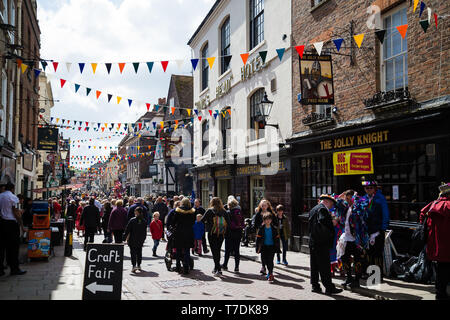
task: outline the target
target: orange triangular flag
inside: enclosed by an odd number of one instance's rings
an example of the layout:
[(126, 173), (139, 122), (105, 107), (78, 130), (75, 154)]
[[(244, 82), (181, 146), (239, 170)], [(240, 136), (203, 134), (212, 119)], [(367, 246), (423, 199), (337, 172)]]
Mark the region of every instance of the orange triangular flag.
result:
[(231, 109), (227, 109), (227, 110), (229, 114), (230, 116), (231, 114)]
[(215, 59), (215, 57), (211, 57), (207, 58), (208, 64), (209, 62), (210, 69), (212, 69)]
[(122, 98), (118, 96), (117, 97), (117, 104), (120, 104), (120, 102)]
[(404, 25), (398, 26), (396, 27), (403, 39), (405, 38), (408, 26), (408, 24), (406, 24)]
[(248, 59), (249, 55), (249, 53), (244, 53), (246, 54), (242, 54), (240, 55), (244, 64), (245, 65)]
[(92, 69), (93, 69), (93, 73), (95, 74), (96, 70), (98, 64), (96, 63), (91, 63)]
[(123, 70), (125, 66), (125, 63), (119, 63), (118, 65), (119, 65), (120, 72), (122, 75)]
[(171, 110), (172, 115), (174, 115), (175, 109), (175, 107), (172, 107)]
[(26, 70), (28, 66), (27, 65), (22, 63), (21, 65), (22, 73), (23, 74)]
[(362, 34), (354, 35), (354, 39), (356, 43), (358, 46), (358, 48), (360, 48), (365, 34), (363, 32)]
[(96, 92), (97, 100), (101, 94), (101, 91), (98, 91), (98, 89)]
[(161, 127), (162, 129), (164, 125), (164, 121), (161, 121), (160, 123)]

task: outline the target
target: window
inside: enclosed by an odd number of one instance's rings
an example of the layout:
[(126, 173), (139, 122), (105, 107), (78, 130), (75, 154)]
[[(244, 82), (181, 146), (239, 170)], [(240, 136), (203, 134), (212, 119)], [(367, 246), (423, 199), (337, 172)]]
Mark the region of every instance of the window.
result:
[(264, 40), (264, 0), (250, 0), (250, 50), (252, 49)]
[(251, 130), (251, 140), (259, 139), (264, 137), (264, 133), (265, 121), (261, 119), (261, 114), (259, 109), (259, 105), (263, 98), (264, 94), (264, 89), (262, 88), (256, 91), (250, 98), (250, 128), (255, 130)]
[(327, 0), (311, 0), (311, 4), (313, 8), (314, 7)]
[(231, 51), (230, 50), (230, 18), (227, 18), (225, 22), (223, 24), (221, 28), (221, 74), (222, 74), (227, 71), (230, 67), (230, 61), (229, 59), (225, 59), (226, 56), (230, 56)]
[(6, 104), (6, 99), (7, 101), (6, 95), (7, 89), (7, 79), (5, 71), (2, 72), (2, 76), (1, 87), (2, 85), (1, 91), (1, 95), (0, 118), (0, 136), (6, 136), (6, 130), (7, 114), (6, 109), (7, 111)]
[(13, 105), (14, 101), (13, 97), (14, 87), (12, 84), (10, 84), (9, 89), (9, 105), (7, 117), (8, 121), (8, 131), (7, 140), (12, 143), (13, 141)]
[(384, 91), (389, 91), (401, 88), (407, 87), (408, 83), (407, 54), (407, 38), (403, 39), (397, 30), (396, 27), (407, 23), (407, 14), (406, 7), (403, 8), (391, 14), (383, 19), (383, 26), (386, 31), (386, 35), (382, 47), (382, 51), (383, 61), (382, 70), (383, 77), (382, 82), (384, 86)]
[(0, 2), (1, 9), (0, 14), (1, 12), (1, 16), (3, 20), (4, 25), (5, 24), (8, 24), (8, 1), (6, 0), (2, 0), (1, 4)]
[(201, 185), (201, 201), (204, 206), (208, 206), (209, 204), (209, 181), (207, 180), (202, 180)]
[(202, 155), (207, 155), (209, 152), (209, 123), (208, 121), (204, 121), (202, 124)]
[(231, 108), (229, 107), (224, 110), (223, 109), (224, 114), (224, 118), (223, 115), (221, 119), (222, 125), (222, 138), (223, 148), (224, 150), (231, 145), (231, 117), (228, 111)]
[(206, 44), (203, 48), (201, 52), (202, 62), (201, 71), (202, 69), (201, 82), (201, 91), (205, 90), (208, 86), (208, 74), (209, 70), (208, 69), (209, 67), (207, 59), (208, 57), (208, 44)]

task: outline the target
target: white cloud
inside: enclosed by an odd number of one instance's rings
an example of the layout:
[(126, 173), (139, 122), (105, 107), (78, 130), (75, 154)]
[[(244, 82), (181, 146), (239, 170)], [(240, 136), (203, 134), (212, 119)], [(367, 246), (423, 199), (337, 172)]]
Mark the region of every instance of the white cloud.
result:
[[(170, 62), (165, 74), (162, 69), (159, 60), (191, 59), (190, 49), (186, 44), (216, 0), (147, 0), (143, 1), (131, 0), (68, 0), (62, 1), (38, 0), (38, 16), (41, 33), (41, 58), (60, 62), (57, 73), (49, 63), (47, 72), (55, 75), (52, 85), (54, 98), (60, 100), (52, 110), (52, 117), (93, 122), (135, 122), (146, 110), (145, 104), (137, 105), (136, 100), (152, 103), (157, 103), (158, 98), (167, 96), (170, 74), (190, 74), (191, 70), (190, 63), (185, 62), (181, 73), (175, 61)], [(93, 139), (108, 134), (81, 132), (77, 130), (63, 130), (65, 138), (80, 139)], [(136, 75), (131, 62), (155, 61), (152, 74), (149, 74), (146, 64), (141, 63)], [(74, 155), (108, 155), (110, 150), (94, 153), (74, 150)], [(120, 75), (117, 62), (127, 62), (124, 72)], [(87, 63), (82, 75), (79, 71), (78, 62)], [(103, 63), (113, 63), (109, 76)], [(59, 82), (60, 77), (68, 81), (61, 90)], [(99, 63), (94, 76), (90, 63)], [(82, 86), (76, 95), (74, 91), (74, 82)], [(101, 90), (102, 94), (97, 102), (94, 90)], [(71, 72), (67, 72), (65, 62), (72, 62)], [(85, 95), (85, 87), (93, 88), (88, 98)], [(107, 103), (107, 93), (114, 95), (110, 103)], [(123, 97), (121, 104), (117, 105), (116, 95)], [(127, 98), (133, 99), (132, 108), (128, 107)], [(116, 145), (121, 138), (110, 141)]]

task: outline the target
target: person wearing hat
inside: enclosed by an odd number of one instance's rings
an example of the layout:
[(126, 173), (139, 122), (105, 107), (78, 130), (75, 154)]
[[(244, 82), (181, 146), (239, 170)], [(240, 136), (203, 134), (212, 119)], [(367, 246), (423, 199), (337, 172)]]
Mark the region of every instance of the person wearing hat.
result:
[(435, 284), (436, 292), (436, 300), (449, 300), (449, 297), (447, 293), (447, 287), (450, 283), (450, 196), (450, 183), (444, 183), (439, 187), (440, 193), (438, 199), (430, 203), (421, 210), (420, 219), (421, 224), (427, 216), (426, 224), (428, 233), (427, 236), (427, 248), (426, 246), (427, 260), (436, 261), (436, 268), (435, 266), (436, 276)]
[(367, 208), (368, 214), (366, 223), (367, 225), (367, 230), (370, 238), (368, 252), (369, 262), (370, 264), (379, 266), (381, 274), (381, 281), (383, 278), (383, 256), (385, 240), (385, 232), (389, 225), (390, 215), (386, 199), (378, 188), (378, 183), (374, 180), (368, 180), (363, 177), (362, 180), (362, 184), (366, 193), (365, 197), (370, 201)]
[(329, 295), (342, 292), (342, 289), (337, 289), (332, 282), (331, 278), (330, 249), (332, 249), (335, 232), (330, 211), (336, 203), (336, 199), (330, 195), (322, 194), (319, 198), (320, 202), (309, 212), (309, 231), (310, 265), (312, 292), (321, 293), (322, 290), (319, 284), (319, 273), (322, 283), (326, 289), (325, 293)]

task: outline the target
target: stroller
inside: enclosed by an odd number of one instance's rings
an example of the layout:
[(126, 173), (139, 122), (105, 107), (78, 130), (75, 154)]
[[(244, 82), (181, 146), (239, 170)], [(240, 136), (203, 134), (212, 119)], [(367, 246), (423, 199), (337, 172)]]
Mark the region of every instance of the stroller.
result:
[[(176, 248), (174, 248), (174, 231), (172, 227), (165, 231), (167, 238), (166, 253), (164, 257), (165, 262), (167, 270), (170, 271), (174, 271), (177, 269), (173, 268), (172, 269), (172, 264), (173, 260), (176, 260)], [(190, 257), (190, 263), (189, 261), (190, 270), (193, 270), (194, 266), (194, 261), (192, 257)]]

